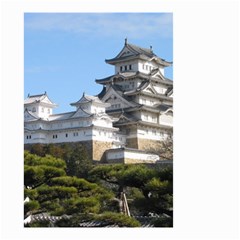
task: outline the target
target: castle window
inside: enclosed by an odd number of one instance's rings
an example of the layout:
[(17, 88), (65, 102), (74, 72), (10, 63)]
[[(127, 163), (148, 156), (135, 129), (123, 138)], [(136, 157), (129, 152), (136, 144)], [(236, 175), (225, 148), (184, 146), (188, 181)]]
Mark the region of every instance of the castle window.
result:
[(144, 63), (142, 66), (143, 70), (145, 67)]
[(147, 121), (148, 121), (148, 115), (143, 115), (143, 119)]
[(68, 133), (66, 133), (65, 136), (68, 137)]
[(120, 67), (120, 71), (122, 71), (123, 70), (121, 65)]
[(132, 65), (129, 65), (129, 70), (132, 70)]
[(156, 123), (157, 122), (157, 118), (156, 117), (152, 117), (152, 121)]
[(78, 136), (78, 132), (74, 132), (73, 135), (74, 137)]
[(127, 65), (124, 66), (125, 71), (127, 71)]

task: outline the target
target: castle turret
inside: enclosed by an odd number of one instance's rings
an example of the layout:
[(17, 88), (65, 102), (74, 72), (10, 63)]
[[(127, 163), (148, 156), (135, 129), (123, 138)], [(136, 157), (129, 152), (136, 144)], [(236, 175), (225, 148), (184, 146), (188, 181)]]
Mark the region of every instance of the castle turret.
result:
[(51, 115), (53, 114), (53, 107), (54, 109), (57, 105), (51, 101), (47, 95), (46, 91), (44, 94), (34, 95), (32, 95), (28, 94), (28, 96), (24, 101), (24, 108), (25, 112), (26, 110), (38, 118), (41, 118), (46, 119)]

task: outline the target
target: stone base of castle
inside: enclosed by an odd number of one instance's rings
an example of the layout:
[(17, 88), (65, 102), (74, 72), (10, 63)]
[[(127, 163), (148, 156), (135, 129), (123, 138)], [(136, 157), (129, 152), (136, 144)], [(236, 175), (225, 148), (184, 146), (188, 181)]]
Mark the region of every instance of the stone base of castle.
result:
[[(89, 157), (89, 159), (91, 159), (96, 162), (97, 161), (105, 161), (105, 151), (112, 148), (112, 144), (111, 142), (107, 142), (90, 140), (90, 141), (71, 142), (55, 143), (55, 145), (68, 144), (70, 145), (75, 143), (79, 143), (85, 147)], [(30, 150), (32, 146), (32, 145), (36, 145), (34, 144), (24, 144), (24, 149), (26, 150)], [(45, 143), (41, 144), (44, 145), (45, 145)]]
[(126, 146), (130, 148), (135, 148), (141, 150), (155, 152), (159, 150), (162, 146), (162, 142), (160, 141), (146, 139), (138, 138), (129, 138), (128, 137)]
[(96, 141), (92, 140), (90, 141), (82, 141), (78, 143), (82, 144), (85, 147), (89, 155), (89, 158), (93, 160), (94, 161), (105, 161), (105, 151), (112, 148), (112, 143), (110, 142)]

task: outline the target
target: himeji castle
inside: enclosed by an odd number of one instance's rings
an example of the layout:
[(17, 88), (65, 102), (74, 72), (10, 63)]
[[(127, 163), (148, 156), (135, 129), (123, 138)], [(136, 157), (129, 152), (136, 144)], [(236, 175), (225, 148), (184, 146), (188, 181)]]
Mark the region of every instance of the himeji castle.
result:
[(24, 144), (29, 144), (40, 143), (44, 144), (53, 143), (80, 142), (85, 145), (91, 157), (95, 161), (101, 161), (111, 163), (136, 163), (147, 162), (152, 163), (161, 160), (158, 155), (150, 152), (154, 149), (160, 148), (162, 142), (172, 135), (173, 123), (173, 81), (164, 77), (164, 68), (173, 64), (155, 55), (151, 46), (149, 49), (130, 44), (125, 38), (125, 43), (122, 49), (116, 57), (104, 61), (109, 64), (114, 66), (114, 74), (103, 79), (96, 79), (96, 83), (103, 86), (102, 92), (95, 96), (91, 96), (83, 93), (81, 98), (70, 105), (76, 108), (74, 111), (60, 114), (54, 114), (53, 109), (58, 106), (53, 102), (46, 93), (37, 95), (28, 95), (24, 102)]

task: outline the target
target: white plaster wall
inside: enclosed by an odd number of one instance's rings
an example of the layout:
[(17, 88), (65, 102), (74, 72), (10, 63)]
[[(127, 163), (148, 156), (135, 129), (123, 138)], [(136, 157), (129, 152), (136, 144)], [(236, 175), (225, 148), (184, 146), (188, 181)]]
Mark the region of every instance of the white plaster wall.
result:
[[(37, 104), (32, 104), (30, 105), (26, 106), (28, 107), (24, 107), (28, 109), (28, 111), (32, 112), (38, 116), (38, 117), (43, 118), (48, 118), (49, 116), (50, 115), (51, 115), (53, 111), (52, 108), (47, 107)], [(34, 110), (35, 107), (35, 112)]]
[(163, 75), (164, 77), (164, 68), (159, 67), (156, 63), (152, 62), (144, 61), (139, 61), (138, 64), (138, 71), (142, 72), (146, 74), (150, 73), (150, 71), (154, 69), (159, 68), (160, 71)]
[(49, 122), (48, 127), (45, 129), (54, 130), (59, 130), (67, 128), (71, 128), (82, 127), (86, 127), (92, 125), (93, 120), (89, 118), (83, 118), (81, 119), (75, 120), (69, 121), (71, 120), (63, 121)]
[[(24, 135), (24, 142), (25, 144), (40, 143), (48, 143), (48, 138), (47, 133), (41, 133), (43, 132), (37, 133), (26, 132)], [(31, 136), (31, 139), (28, 137)]]
[[(119, 73), (117, 72), (131, 71), (139, 71), (144, 73), (147, 74), (152, 70), (158, 68), (159, 68), (160, 72), (164, 75), (164, 68), (159, 67), (155, 62), (151, 62), (139, 60), (135, 61), (127, 61), (123, 63), (119, 63), (115, 65), (115, 74)], [(131, 70), (129, 69), (129, 65), (132, 65)], [(127, 70), (125, 70), (125, 66), (127, 66)], [(120, 69), (122, 65), (122, 71)], [(144, 68), (143, 66), (144, 64)]]
[(157, 99), (144, 96), (140, 96), (138, 100), (139, 103), (145, 105), (149, 106), (153, 106), (155, 104), (159, 103), (159, 99), (158, 101)]
[(138, 153), (125, 151), (125, 158), (135, 159), (140, 160), (156, 160), (156, 161), (160, 159), (158, 155), (152, 154)]
[(119, 151), (109, 152), (107, 154), (107, 159), (112, 159), (127, 158), (139, 160), (156, 160), (156, 161), (160, 159), (158, 155), (153, 154), (149, 154), (137, 152), (133, 152), (126, 150), (119, 149)]
[(124, 158), (124, 151), (122, 150), (118, 150), (120, 151), (108, 152), (107, 155), (107, 159), (115, 159)]
[[(36, 113), (40, 118), (44, 118), (45, 119), (49, 117), (49, 115), (51, 115), (53, 111), (52, 112), (52, 108), (46, 107), (42, 105), (39, 104), (34, 106), (36, 109), (35, 115)], [(33, 110), (33, 107), (32, 108)]]
[(137, 84), (135, 80), (127, 80), (123, 82), (119, 82), (118, 85), (121, 85), (123, 90), (127, 90), (127, 91), (137, 88), (138, 85)]
[(153, 84), (153, 86), (157, 93), (161, 94), (165, 94), (165, 93), (167, 89), (168, 88), (162, 85)]
[(167, 138), (168, 134), (162, 130), (151, 128), (150, 127), (148, 128), (142, 129), (138, 129), (137, 132), (137, 136), (135, 136), (142, 139), (146, 139), (160, 141), (165, 140)]
[[(100, 130), (94, 129), (80, 129), (72, 130), (74, 129), (70, 129), (66, 130), (62, 130), (56, 131), (56, 130), (49, 133), (27, 132), (25, 132), (24, 137), (24, 143), (35, 143), (39, 142), (44, 143), (52, 143), (71, 142), (85, 141), (92, 140), (96, 140), (106, 142), (112, 142), (113, 138), (111, 129), (107, 130), (99, 129)], [(27, 136), (31, 136), (31, 139), (27, 139)]]
[(156, 114), (148, 112), (143, 112), (139, 113), (141, 114), (141, 120), (144, 121), (153, 123), (157, 123), (158, 119), (158, 114)]
[(105, 107), (98, 106), (94, 105), (91, 105), (90, 108), (90, 113), (105, 113)]
[[(135, 61), (126, 61), (128, 62), (120, 63), (116, 64), (115, 67), (115, 74), (119, 73), (118, 72), (133, 71), (138, 71), (138, 63)], [(125, 66), (127, 66), (127, 70), (125, 70)], [(130, 70), (129, 65), (131, 65), (131, 69)], [(120, 69), (121, 65), (122, 67), (122, 71)]]
[(159, 122), (160, 120), (160, 124), (165, 125), (167, 125), (172, 126), (173, 124), (173, 116), (172, 115), (164, 114), (162, 115), (160, 115)]
[(96, 126), (108, 127), (111, 128), (112, 126), (112, 122), (108, 120), (102, 119), (95, 119), (94, 121), (93, 119), (93, 124)]
[[(87, 141), (92, 139), (92, 130), (90, 129), (86, 129), (82, 130), (77, 130), (59, 131), (54, 131), (48, 134), (48, 143), (53, 143), (70, 142)], [(67, 133), (67, 137), (66, 135)], [(57, 138), (56, 136), (57, 134)]]
[(92, 139), (94, 140), (106, 142), (112, 142), (113, 140), (113, 135), (112, 131), (108, 130), (110, 131), (107, 130), (99, 129), (94, 129), (93, 132)]

